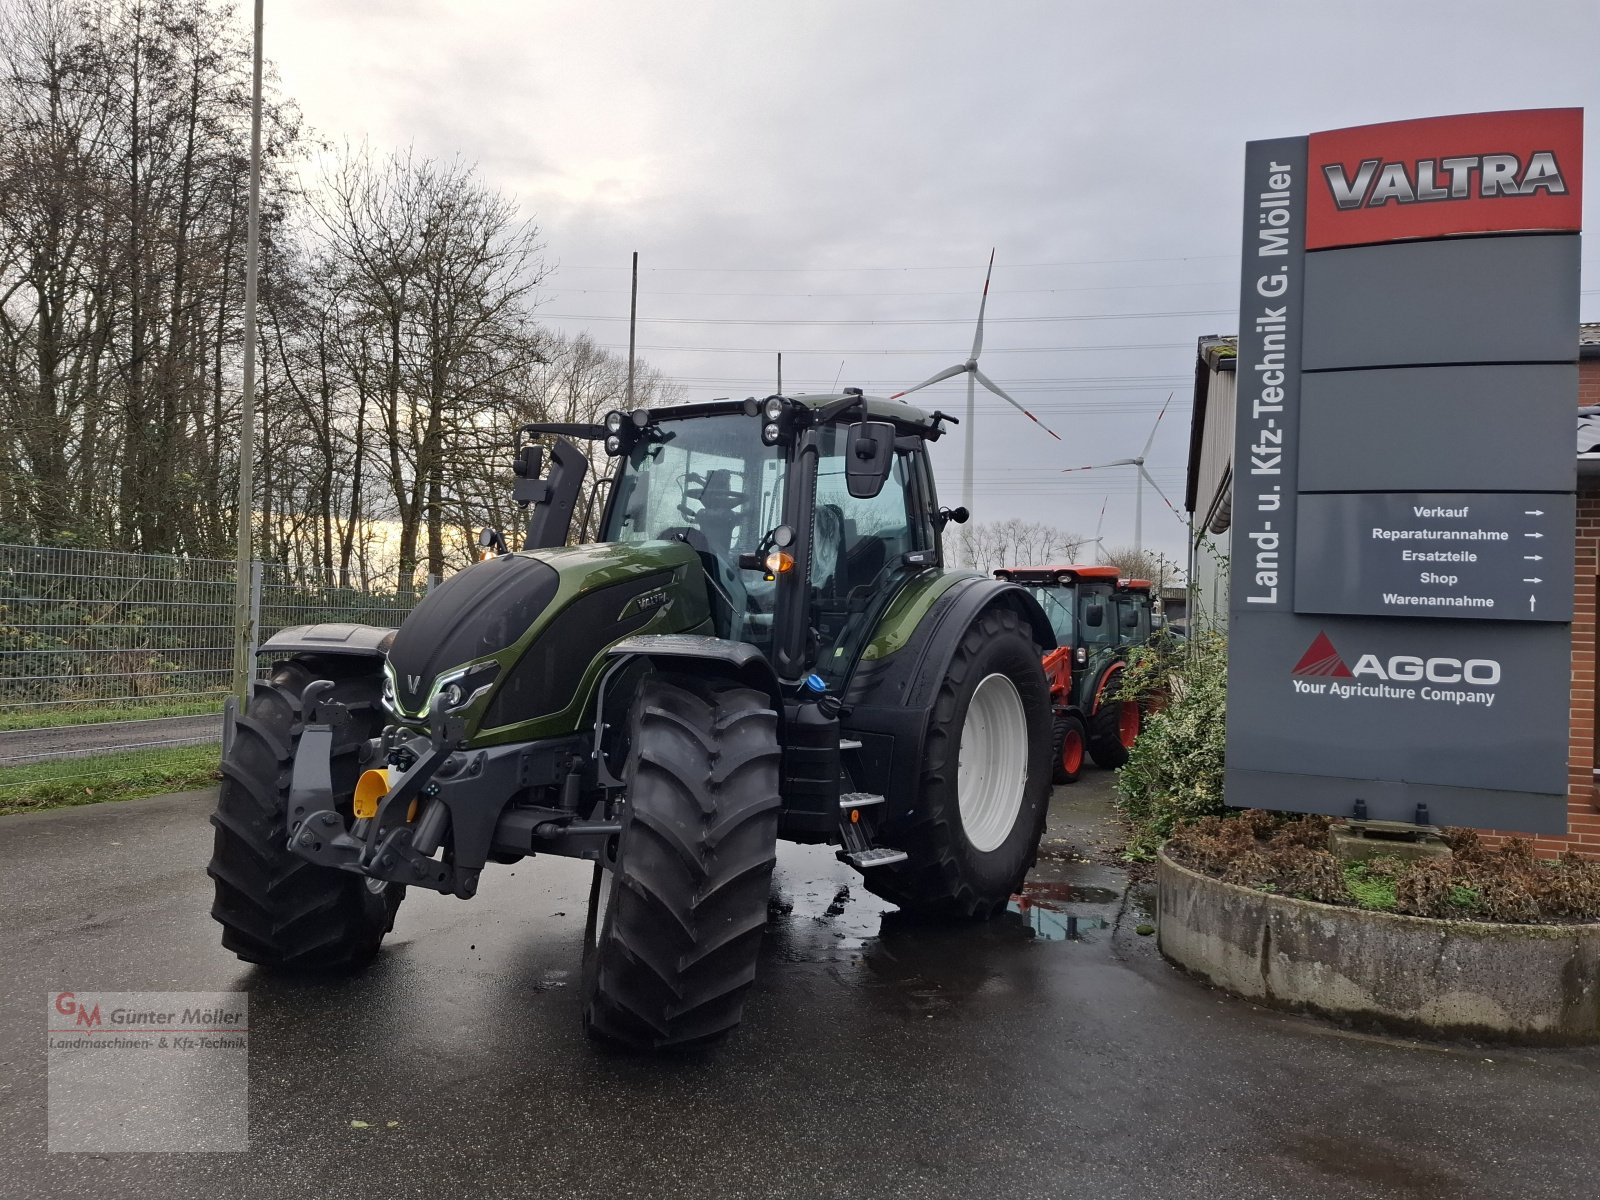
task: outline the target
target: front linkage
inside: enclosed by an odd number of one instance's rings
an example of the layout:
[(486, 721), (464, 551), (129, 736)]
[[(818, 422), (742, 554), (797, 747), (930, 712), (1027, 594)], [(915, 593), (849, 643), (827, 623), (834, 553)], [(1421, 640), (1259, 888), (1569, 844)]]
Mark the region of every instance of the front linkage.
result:
[[(423, 886), (466, 899), (476, 894), (480, 872), (491, 855), (510, 862), (537, 849), (593, 859), (620, 827), (613, 820), (580, 820), (583, 798), (594, 793), (584, 786), (590, 751), (582, 735), (468, 751), (463, 719), (448, 712), (444, 693), (432, 699), (426, 733), (392, 724), (362, 752), (364, 763), (382, 756), (388, 767), (367, 770), (357, 787), (351, 824), (335, 808), (331, 766), (336, 729), (351, 719), (343, 703), (325, 698), (334, 685), (324, 680), (307, 685), (301, 702), (308, 717), (294, 760), (288, 798), (288, 849), (312, 863), (394, 883)], [(559, 797), (557, 806), (505, 808), (513, 794), (540, 787)], [(449, 840), (444, 858), (434, 857)]]

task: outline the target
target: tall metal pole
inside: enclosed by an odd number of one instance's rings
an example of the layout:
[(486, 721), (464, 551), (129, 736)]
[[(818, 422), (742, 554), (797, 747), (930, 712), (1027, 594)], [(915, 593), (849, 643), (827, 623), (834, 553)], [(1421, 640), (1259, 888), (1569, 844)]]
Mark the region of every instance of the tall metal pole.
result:
[(777, 351), (777, 379), (776, 394), (783, 395), (782, 374), (782, 353)]
[(256, 313), (259, 253), (259, 221), (263, 39), (263, 0), (254, 0), (252, 97), (251, 104), (251, 161), (247, 218), (247, 252), (244, 315), (243, 391), (240, 418), (235, 603), (234, 630), (233, 689), (242, 713), (248, 701), (254, 662), (256, 630), (252, 612), (251, 589), (256, 352)]
[(635, 337), (637, 302), (638, 264), (638, 251), (632, 253), (632, 280), (630, 298), (629, 340), (625, 409), (629, 411), (633, 409), (635, 365)]

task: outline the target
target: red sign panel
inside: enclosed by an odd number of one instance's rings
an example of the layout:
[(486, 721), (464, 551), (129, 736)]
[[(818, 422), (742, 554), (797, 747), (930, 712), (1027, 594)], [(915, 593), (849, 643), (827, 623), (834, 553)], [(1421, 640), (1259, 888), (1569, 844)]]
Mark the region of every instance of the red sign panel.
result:
[(1582, 109), (1572, 108), (1473, 114), (1370, 125), (1314, 134), (1309, 137), (1306, 249), (1505, 231), (1577, 231), (1581, 226)]

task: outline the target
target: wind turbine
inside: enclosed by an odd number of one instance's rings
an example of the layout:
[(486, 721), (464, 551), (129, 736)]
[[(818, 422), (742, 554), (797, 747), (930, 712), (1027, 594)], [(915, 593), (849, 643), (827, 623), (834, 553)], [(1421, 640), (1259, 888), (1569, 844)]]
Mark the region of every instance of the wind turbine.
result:
[(1096, 564), (1100, 563), (1104, 553), (1102, 530), (1104, 517), (1109, 498), (1107, 495), (1103, 500), (1095, 531), (1095, 535), (1091, 542), (1096, 547), (1094, 560)]
[(1143, 485), (1147, 482), (1154, 488), (1174, 514), (1178, 516), (1178, 511), (1161, 490), (1145, 467), (1146, 459), (1165, 413), (1174, 393), (1170, 393), (1162, 407), (1140, 454), (1136, 457), (1115, 460), (1105, 463), (1065, 469), (1062, 473), (1127, 466), (1136, 467), (1135, 555), (1142, 556), (1142, 507)]
[(965, 415), (962, 504), (970, 513), (973, 505), (973, 468), (975, 433), (975, 383), (980, 383), (989, 391), (1005, 400), (1058, 441), (1063, 440), (978, 369), (978, 359), (982, 349), (984, 313), (995, 254), (992, 248), (980, 304), (974, 340), (969, 358), (964, 362), (948, 367), (921, 383), (893, 395), (889, 399), (898, 399), (929, 386), (963, 373), (967, 374), (967, 399)]

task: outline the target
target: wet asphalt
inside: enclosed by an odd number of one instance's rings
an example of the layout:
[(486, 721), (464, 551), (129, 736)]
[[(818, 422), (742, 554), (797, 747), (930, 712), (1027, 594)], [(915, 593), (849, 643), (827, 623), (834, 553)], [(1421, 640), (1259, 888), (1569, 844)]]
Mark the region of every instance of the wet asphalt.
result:
[[(1589, 1197), (1600, 1194), (1600, 1050), (1539, 1050), (1393, 1039), (1263, 1010), (1212, 991), (1163, 963), (1142, 927), (1152, 919), (1106, 849), (1114, 844), (1109, 774), (1097, 772), (1055, 793), (1044, 853), (1025, 902), (997, 922), (949, 929), (913, 926), (868, 894), (827, 849), (782, 846), (762, 970), (741, 1030), (710, 1050), (653, 1059), (597, 1052), (580, 1032), (577, 981), (588, 874), (580, 863), (540, 858), (490, 872), (473, 902), (412, 892), (378, 962), (360, 978), (332, 984), (275, 981), (225, 954), (209, 916), (207, 793), (0, 818), (0, 1196), (9, 1197), (847, 1197)], [(46, 997), (59, 990), (245, 990), (251, 994), (249, 1152), (224, 1154), (46, 1154)]]

